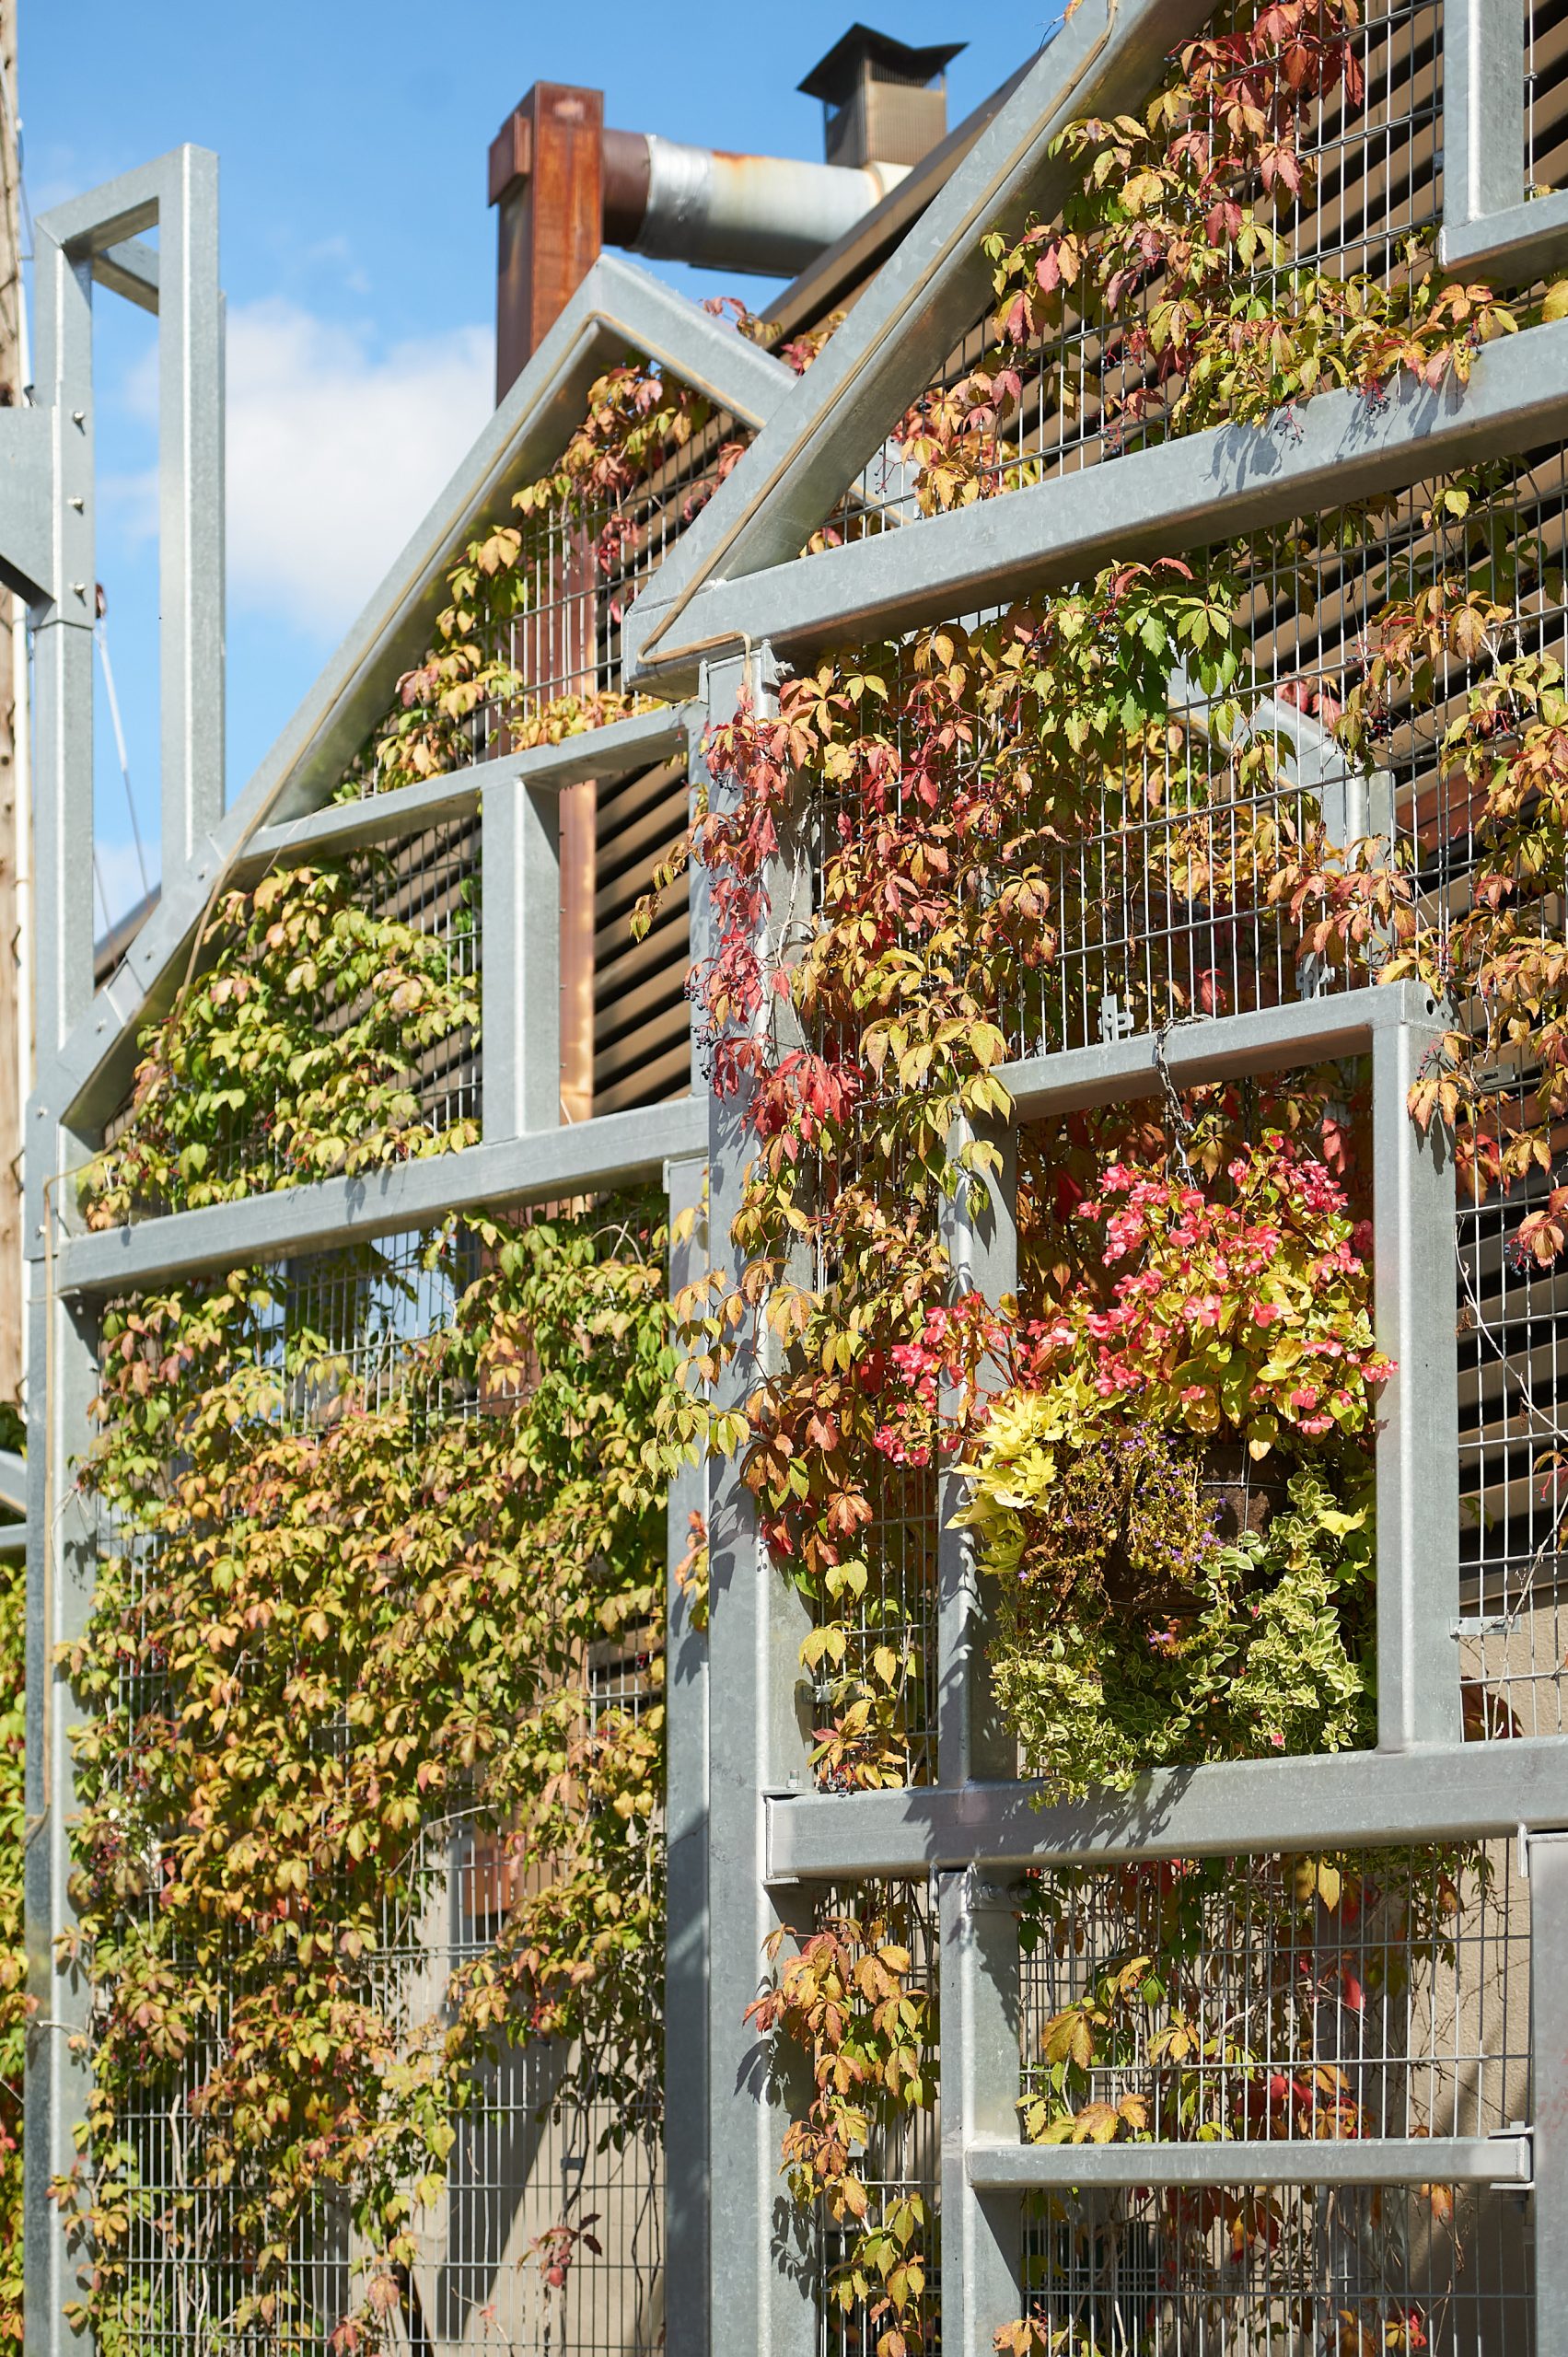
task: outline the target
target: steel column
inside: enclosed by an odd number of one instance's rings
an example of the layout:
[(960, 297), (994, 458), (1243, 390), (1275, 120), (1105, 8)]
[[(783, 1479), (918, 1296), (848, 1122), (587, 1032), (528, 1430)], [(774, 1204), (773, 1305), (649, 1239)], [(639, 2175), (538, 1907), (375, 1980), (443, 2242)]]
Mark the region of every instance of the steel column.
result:
[[(667, 1715), (667, 1906), (665, 2002), (666, 2346), (670, 2357), (706, 2357), (709, 2342), (707, 1969), (709, 1939), (708, 1840), (708, 1668), (706, 1631), (695, 1624), (692, 1600), (677, 1574), (693, 1542), (692, 1517), (706, 1515), (706, 1466), (683, 1467), (671, 1480), (668, 1509), (668, 1567), (665, 1698)], [(672, 1295), (698, 1278), (706, 1263), (707, 1242), (703, 1211), (705, 1163), (695, 1157), (668, 1164), (666, 1179), (670, 1227), (669, 1272)], [(677, 1232), (685, 1218), (692, 1223), (689, 1236)]]
[(1568, 1954), (1568, 1832), (1531, 1836), (1528, 1845), (1531, 1930), (1530, 2038), (1534, 2128), (1534, 2209), (1536, 2293), (1536, 2349), (1542, 2357), (1568, 2349), (1568, 1975), (1563, 1960)]
[[(961, 1786), (978, 1778), (1010, 1779), (1016, 1774), (1016, 1744), (992, 1700), (985, 1646), (988, 1621), (971, 1533), (950, 1527), (968, 1487), (957, 1470), (947, 1469), (940, 1482), (938, 1555), (937, 1769), (943, 1787)], [(993, 1124), (982, 1142), (998, 1155), (1001, 1167), (957, 1170), (946, 1223), (952, 1298), (978, 1294), (993, 1306), (1016, 1287), (1016, 1141), (1011, 1126)], [(978, 1141), (963, 1123), (947, 1143), (953, 1158)]]
[(39, 1068), (44, 1070), (90, 1002), (93, 974), (93, 630), (95, 619), (94, 445), (90, 261), (74, 258), (39, 225), (36, 239), (35, 284), (38, 324), (37, 389), (41, 402), (52, 410), (56, 440), (52, 567), (53, 602), (34, 608), (34, 868), (36, 970), (35, 1021)]
[(1374, 1287), (1377, 1340), (1396, 1367), (1381, 1399), (1376, 1463), (1378, 1732), (1380, 1751), (1460, 1742), (1462, 1734), (1458, 1652), (1451, 1634), (1458, 1603), (1458, 1425), (1455, 1333), (1455, 1178), (1449, 1140), (1436, 1120), (1423, 1136), (1411, 1118), (1407, 1099), (1425, 1059), (1437, 1051), (1443, 1032), (1434, 1024), (1402, 1023), (1376, 1030), (1373, 1041), (1374, 1209)]
[(224, 806), (224, 324), (218, 254), (218, 163), (212, 152), (186, 145), (165, 161), (166, 186), (159, 202), (158, 304), (160, 536), (159, 540), (162, 872), (166, 878), (189, 862), (222, 817)]
[[(751, 2357), (811, 2357), (817, 2330), (806, 2251), (777, 2248), (784, 2115), (769, 2045), (743, 2017), (764, 1980), (764, 1943), (791, 1918), (787, 1901), (770, 1894), (765, 1882), (764, 1809), (767, 1793), (802, 1787), (807, 1779), (807, 1746), (796, 1709), (799, 1644), (807, 1624), (805, 1608), (764, 1554), (750, 1495), (732, 1471), (713, 1485), (710, 1533), (710, 1741), (709, 1889), (723, 1897), (712, 1914), (709, 1983), (711, 2313), (725, 2319), (726, 2342)], [(738, 1272), (730, 1234), (754, 1145), (740, 1099), (709, 1099), (710, 1243), (715, 1262)], [(748, 670), (761, 701), (758, 663), (737, 661), (716, 668), (707, 682), (710, 721), (732, 716)], [(727, 1366), (716, 1393), (719, 1409), (744, 1407), (759, 1369), (743, 1356)], [(792, 2216), (787, 2232), (811, 2233)], [(722, 775), (713, 781), (715, 796), (727, 791)]]
[(482, 1132), (487, 1144), (556, 1129), (562, 1120), (560, 975), (561, 962), (559, 797), (552, 791), (535, 792), (520, 780), (485, 795), (482, 816)]
[(939, 1875), (942, 2092), (941, 2115), (941, 2265), (943, 2347), (965, 2357), (989, 2357), (996, 2329), (1017, 2316), (1021, 2306), (1021, 2204), (1016, 2189), (981, 2187), (970, 2173), (969, 2153), (977, 2139), (1016, 2140), (1019, 2084), (1019, 1981), (1017, 1921), (1012, 1893), (987, 1885), (973, 1867)]
[(1526, 0), (1446, 0), (1443, 34), (1443, 172), (1445, 228), (1463, 227), (1521, 204), (1526, 197), (1525, 153), (1526, 145), (1525, 78)]
[(48, 1368), (48, 1384), (38, 1383), (29, 1427), (27, 1658), (25, 1908), (29, 1991), (36, 2007), (28, 2029), (24, 2119), (26, 2317), (26, 2357), (59, 2357), (84, 2345), (64, 2321), (64, 2306), (83, 2297), (77, 2260), (69, 2254), (49, 2186), (76, 2160), (75, 2131), (87, 2113), (91, 2071), (85, 2051), (72, 2046), (87, 2030), (89, 1999), (79, 1974), (56, 1961), (54, 1943), (76, 1920), (69, 1894), (75, 1775), (70, 1729), (76, 1713), (57, 1648), (81, 1634), (90, 1610), (96, 1574), (95, 1517), (76, 1490), (73, 1468), (91, 1437), (88, 1411), (98, 1386), (91, 1316), (49, 1296), (45, 1271), (33, 1268), (29, 1357), (35, 1369)]

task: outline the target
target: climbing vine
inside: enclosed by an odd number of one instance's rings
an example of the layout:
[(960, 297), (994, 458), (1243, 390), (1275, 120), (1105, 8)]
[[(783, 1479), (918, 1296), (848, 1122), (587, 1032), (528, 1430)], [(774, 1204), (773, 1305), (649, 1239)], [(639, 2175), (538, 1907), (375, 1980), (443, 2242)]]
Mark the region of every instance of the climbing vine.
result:
[[(692, 521), (742, 455), (748, 435), (739, 428), (719, 440), (701, 471), (683, 464), (715, 421), (709, 401), (647, 362), (632, 357), (595, 380), (584, 416), (556, 466), (513, 493), (508, 513), (475, 534), (447, 578), (451, 599), (437, 618), (433, 647), (399, 682), (397, 704), (339, 788), (339, 800), (397, 788), (470, 762), (488, 728), (500, 731), (500, 749), (517, 751), (563, 739), (655, 707), (657, 699), (624, 693), (602, 682), (596, 642), (603, 628), (615, 629), (635, 589), (636, 559)], [(738, 306), (733, 306), (738, 331), (759, 341), (767, 331)]]
[[(119, 1140), (88, 1166), (78, 1184), (89, 1225), (105, 1227), (165, 1208), (233, 1200), (262, 1186), (285, 1187), (462, 1146), (478, 1135), (470, 1117), (440, 1125), (424, 1118), (419, 1100), (419, 1060), (480, 1023), (478, 986), (452, 946), (378, 910), (377, 897), (393, 873), (388, 855), (369, 853), (344, 862), (271, 872), (251, 888), (225, 891), (202, 937), (203, 966), (185, 981), (170, 1016), (146, 1028), (126, 1124)], [(455, 938), (471, 939), (476, 911), (463, 908)]]
[[(371, 1248), (303, 1274), (248, 1270), (116, 1305), (104, 1322), (99, 1441), (82, 1475), (110, 1533), (89, 1628), (67, 1654), (74, 1689), (91, 1714), (78, 1738), (77, 1925), (64, 1945), (92, 1990), (92, 2095), (77, 2167), (56, 2190), (86, 2268), (80, 2311), (111, 2357), (173, 2324), (160, 2303), (197, 2299), (212, 2336), (320, 2331), (341, 2351), (380, 2348), (397, 2318), (418, 2338), (415, 2223), (436, 2192), (489, 2054), (546, 2037), (583, 2058), (555, 2101), (657, 2081), (663, 1954), (659, 1656), (668, 1454), (654, 1428), (669, 1376), (662, 1225), (651, 1204), (626, 1201), (563, 1218), (452, 1223), (392, 1260)], [(406, 1949), (460, 1829), (487, 1841), (512, 1898), (424, 2023), (405, 2019), (398, 1951)], [(364, 2258), (347, 2315), (306, 2315), (297, 2238), (349, 2217)], [(647, 1660), (643, 1703), (591, 1703), (588, 1654), (609, 1641)], [(559, 2290), (587, 2221), (567, 2205), (537, 2257), (542, 2282)], [(139, 2238), (156, 2219), (184, 2274), (139, 2269)], [(450, 1304), (424, 1340), (400, 1341), (420, 1298)]]
[[(0, 2349), (22, 2349), (23, 2256), (22, 2102), (28, 2020), (33, 2005), (28, 1994), (23, 1917), (25, 1836), (24, 1748), (25, 1728), (25, 1558), (0, 1556)], [(13, 1412), (6, 1420), (19, 1439), (19, 1420)]]
[[(1008, 1057), (1079, 1044), (1067, 1010), (1099, 1004), (1118, 1031), (1167, 1028), (1335, 982), (1419, 981), (1451, 1011), (1451, 1030), (1411, 1089), (1411, 1119), (1450, 1133), (1464, 1186), (1535, 1185), (1517, 1248), (1549, 1263), (1568, 1241), (1568, 1184), (1552, 1183), (1562, 1113), (1563, 682), (1528, 616), (1562, 588), (1539, 540), (1488, 515), (1504, 467), (1435, 483), (1403, 572), (1380, 549), (1389, 499), (1185, 558), (1126, 563), (979, 625), (950, 624), (819, 657), (710, 733), (711, 797), (691, 841), (705, 877), (714, 946), (691, 977), (715, 1091), (740, 1103), (754, 1146), (732, 1233), (738, 1273), (683, 1303), (703, 1376), (735, 1366), (707, 1437), (752, 1489), (769, 1556), (810, 1608), (801, 1665), (823, 1790), (918, 1782), (931, 1774), (930, 1627), (941, 1479), (958, 1471), (991, 1615), (993, 1683), (1024, 1758), (1051, 1797), (1127, 1783), (1147, 1767), (1365, 1744), (1376, 1724), (1373, 1442), (1387, 1365), (1372, 1341), (1364, 1073), (1333, 1067), (1123, 1106), (1020, 1135), (1016, 1289), (992, 1302), (965, 1288), (946, 1240), (1002, 1173)], [(1267, 0), (1241, 28), (1183, 47), (1143, 115), (1073, 125), (1060, 142), (1076, 174), (1062, 221), (987, 240), (998, 301), (987, 358), (913, 407), (897, 437), (928, 515), (1042, 479), (1018, 421), (1098, 412), (1106, 452), (1225, 421), (1262, 421), (1337, 385), (1376, 402), (1398, 374), (1463, 386), (1478, 345), (1568, 307), (1562, 286), (1518, 304), (1440, 280), (1419, 240), (1379, 276), (1291, 261), (1288, 217), (1313, 192), (1305, 128), (1315, 105), (1359, 103), (1355, 0)], [(885, 2129), (877, 1924), (804, 1926), (754, 2019), (810, 2055), (815, 2096), (790, 2131), (791, 2190), (843, 2221)], [(1388, 737), (1414, 729), (1465, 834), (1460, 891), (1434, 890), (1435, 820), (1360, 832), (1295, 781), (1301, 714), (1367, 798)], [(1258, 616), (1311, 610), (1316, 559), (1330, 552), (1362, 569), (1369, 620), (1334, 675), (1260, 680), (1250, 668)], [(1421, 1930), (1387, 1862), (1328, 1861), (1268, 1919), (1382, 1907), (1406, 1948)], [(1119, 2007), (1181, 2003), (1180, 1891), (1093, 1999), (1112, 2036)], [(1080, 2008), (1061, 2031), (1029, 2132), (1080, 2133), (1097, 2028)], [(877, 2330), (893, 2357), (918, 2327), (918, 2299), (883, 2281)], [(1149, 2105), (1135, 2090), (1081, 2133), (1143, 2134)], [(1233, 2221), (1238, 2255), (1276, 2231), (1263, 2198)], [(1378, 2320), (1389, 2348), (1423, 2345), (1415, 2313)], [(1467, 1730), (1506, 1732), (1506, 1717), (1467, 1696)], [(1359, 2132), (1327, 2102), (1315, 2133)], [(1055, 2347), (1028, 2318), (1002, 2338)], [(850, 2233), (850, 2278), (877, 2274)]]
[[(1021, 1944), (1042, 1984), (1066, 1998), (1033, 2025), (1019, 2109), (1025, 2138), (1043, 2143), (1203, 2142), (1277, 2137), (1338, 2140), (1431, 2130), (1400, 2069), (1369, 2060), (1400, 2051), (1413, 1982), (1428, 1992), (1452, 1979), (1461, 1923), (1489, 1898), (1492, 1871), (1483, 1853), (1444, 1849), (1179, 1862), (1039, 1875), (1019, 1896)], [(1291, 2290), (1290, 2324), (1336, 2348), (1415, 2352), (1435, 2344), (1443, 2319), (1409, 2294), (1403, 2218), (1380, 2188), (1343, 2194), (1330, 2235), (1357, 2254), (1354, 2270), (1324, 2270), (1318, 2253), (1318, 2214), (1275, 2187), (1163, 2188), (1134, 2196), (1140, 2221), (1160, 2252), (1147, 2293), (1156, 2314), (1167, 2305), (1225, 2339), (1256, 2314), (1244, 2262), (1258, 2252)], [(1117, 2299), (1100, 2289), (1092, 2226), (1048, 2202), (1043, 2226), (1064, 2258), (1050, 2294), (996, 2334), (997, 2348), (1028, 2357), (1105, 2345)], [(1453, 2189), (1428, 2183), (1411, 2194), (1416, 2214), (1438, 2248), (1455, 2237)]]

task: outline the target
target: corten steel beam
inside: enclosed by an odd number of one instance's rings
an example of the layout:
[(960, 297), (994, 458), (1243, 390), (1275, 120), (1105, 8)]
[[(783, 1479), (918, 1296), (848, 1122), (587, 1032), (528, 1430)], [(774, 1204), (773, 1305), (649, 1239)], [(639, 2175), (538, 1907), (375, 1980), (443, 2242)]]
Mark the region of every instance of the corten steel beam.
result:
[(1531, 2137), (1504, 2133), (1490, 2138), (1423, 2137), (1216, 2142), (1184, 2144), (1144, 2143), (1052, 2145), (976, 2138), (967, 2149), (969, 2180), (973, 2187), (1013, 2191), (1151, 2186), (1223, 2187), (1301, 2185), (1353, 2186), (1452, 2184), (1528, 2186), (1531, 2180)]
[[(707, 2130), (709, 2106), (707, 1996), (709, 1930), (708, 1842), (708, 1660), (706, 1633), (693, 1624), (693, 1603), (679, 1573), (692, 1544), (692, 1516), (707, 1517), (707, 1468), (687, 1463), (673, 1476), (668, 1493), (665, 1694), (667, 1712), (666, 1835), (667, 1866), (665, 2016), (665, 2346), (670, 2357), (706, 2357), (709, 2268)], [(703, 1213), (705, 1160), (693, 1157), (667, 1165), (666, 1188), (671, 1228), (669, 1273), (672, 1296), (700, 1275), (707, 1260)], [(693, 1222), (684, 1240), (675, 1231), (684, 1215)]]
[(134, 1225), (67, 1237), (54, 1246), (55, 1287), (64, 1296), (139, 1287), (191, 1271), (266, 1260), (421, 1226), (447, 1213), (544, 1202), (656, 1179), (666, 1160), (700, 1152), (708, 1117), (701, 1101), (679, 1099), (509, 1140), (480, 1144), (372, 1172), (182, 1212)]
[(600, 90), (540, 82), (532, 87), (492, 144), (490, 201), (498, 210), (496, 400), (504, 398), (600, 255), (602, 215), (603, 98)]
[(691, 610), (669, 621), (670, 604), (709, 575), (739, 576), (794, 558), (875, 454), (905, 410), (924, 392), (952, 350), (993, 301), (990, 268), (980, 240), (994, 226), (1021, 229), (1030, 211), (1051, 219), (1072, 182), (1071, 160), (1049, 152), (1059, 132), (1075, 118), (1140, 106), (1157, 84), (1163, 61), (1172, 46), (1200, 31), (1211, 12), (1211, 0), (1083, 0), (975, 142), (962, 168), (933, 200), (728, 480), (725, 495), (696, 520), (675, 554), (656, 611), (645, 599), (629, 616), (627, 644), (646, 645), (649, 631), (671, 633), (659, 662), (710, 633)]
[(906, 1878), (973, 1861), (1000, 1871), (1046, 1864), (1090, 1865), (1259, 1851), (1287, 1852), (1467, 1840), (1529, 1827), (1552, 1829), (1568, 1823), (1568, 1736), (1467, 1744), (1390, 1754), (1367, 1752), (1221, 1763), (1145, 1773), (1128, 1793), (1108, 1792), (1082, 1802), (1051, 1804), (1040, 1783), (1001, 1783), (843, 1795), (777, 1796), (768, 1804), (768, 1875), (774, 1884), (883, 1875)]
[(1376, 401), (1355, 390), (1325, 392), (1260, 425), (1225, 424), (957, 510), (698, 589), (666, 640), (656, 637), (673, 585), (662, 571), (626, 616), (625, 679), (662, 693), (686, 691), (704, 654), (763, 639), (793, 657), (823, 644), (867, 640), (1082, 581), (1110, 563), (1181, 553), (1464, 466), (1568, 438), (1568, 319), (1499, 339), (1477, 353), (1469, 386), (1423, 387), (1403, 371)]
[(387, 709), (393, 680), (424, 653), (445, 596), (445, 574), (476, 524), (498, 512), (514, 483), (552, 465), (578, 423), (588, 385), (631, 346), (648, 354), (746, 424), (759, 424), (796, 379), (789, 368), (630, 264), (603, 255), (382, 583), (246, 789), (180, 873), (165, 873), (163, 896), (118, 973), (80, 1015), (63, 1044), (40, 1033), (39, 1099), (85, 1132), (107, 1120), (122, 1092), (131, 1041), (139, 1027), (163, 1011), (172, 994), (217, 879), (257, 831), (320, 808)]
[[(810, 2084), (779, 2084), (777, 2068), (798, 2069), (796, 2056), (776, 2057), (744, 2014), (763, 1983), (765, 1942), (792, 1917), (772, 1896), (764, 1880), (765, 1794), (807, 1782), (807, 1739), (796, 1713), (799, 1644), (809, 1624), (803, 1600), (786, 1584), (761, 1544), (754, 1499), (731, 1471), (712, 1485), (710, 1538), (709, 1888), (713, 1894), (708, 1979), (710, 2237), (709, 2313), (728, 2344), (759, 2357), (813, 2357), (817, 2334), (807, 2245), (781, 2265), (775, 2222), (786, 2107), (809, 2103)], [(714, 1261), (737, 1273), (729, 1235), (754, 1147), (740, 1098), (709, 1098), (709, 1232)], [(768, 878), (775, 927), (803, 913), (800, 880), (781, 858)], [(742, 688), (742, 663), (716, 666), (708, 679), (710, 720), (729, 718)], [(752, 1387), (756, 1368), (738, 1358), (723, 1371), (715, 1404), (722, 1410), (740, 1406)], [(759, 663), (747, 661), (753, 694), (765, 713), (771, 692)]]

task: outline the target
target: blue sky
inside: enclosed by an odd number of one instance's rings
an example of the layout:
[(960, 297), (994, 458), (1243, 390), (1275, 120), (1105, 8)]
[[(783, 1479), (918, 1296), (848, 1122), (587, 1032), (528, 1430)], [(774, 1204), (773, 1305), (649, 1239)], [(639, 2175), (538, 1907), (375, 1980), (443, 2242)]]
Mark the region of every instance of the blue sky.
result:
[[(786, 10), (691, 0), (679, 9), (612, 0), (580, 9), (481, 0), (446, 10), (400, 0), (276, 0), (263, 12), (205, 0), (156, 0), (138, 11), (104, 0), (21, 0), (20, 84), (27, 194), (37, 213), (186, 139), (215, 148), (221, 157), (223, 269), (229, 307), (228, 793), (236, 795), (481, 424), (492, 399), (494, 222), (484, 203), (487, 144), (510, 108), (539, 77), (603, 87), (609, 123), (733, 149), (820, 156), (820, 110), (794, 86), (858, 12), (854, 0), (796, 0)], [(109, 606), (106, 626), (141, 829), (155, 873), (157, 745), (156, 555), (149, 471), (157, 457), (153, 321), (103, 295), (98, 305), (99, 569)], [(949, 75), (950, 121), (958, 120), (1038, 45), (1055, 9), (961, 9), (955, 0), (901, 0), (897, 12), (870, 6), (868, 19), (917, 43), (969, 37)], [(115, 914), (139, 896), (139, 869), (107, 712), (99, 710), (98, 800), (101, 882)], [(662, 264), (663, 275), (695, 294), (733, 288), (764, 309), (767, 281), (710, 278)]]

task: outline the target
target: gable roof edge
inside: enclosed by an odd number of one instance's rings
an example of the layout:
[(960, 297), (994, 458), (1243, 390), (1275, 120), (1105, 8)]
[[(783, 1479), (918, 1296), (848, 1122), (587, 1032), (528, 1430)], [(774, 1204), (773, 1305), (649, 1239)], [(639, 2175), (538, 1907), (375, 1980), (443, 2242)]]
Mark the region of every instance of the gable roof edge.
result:
[(1020, 228), (1030, 209), (1054, 214), (1069, 183), (1073, 166), (1049, 150), (1066, 123), (1086, 113), (1123, 111), (1147, 97), (1172, 46), (1203, 29), (1214, 0), (1083, 0), (1001, 108), (656, 577), (630, 609), (622, 632), (626, 682), (660, 692), (692, 692), (702, 657), (714, 650), (675, 628), (689, 601), (705, 581), (757, 572), (795, 558), (912, 402), (919, 398), (991, 295), (991, 273), (979, 240), (992, 222)]
[(179, 872), (165, 880), (162, 897), (114, 975), (97, 993), (60, 1051), (40, 1070), (35, 1093), (80, 1127), (102, 1120), (104, 1078), (182, 958), (238, 853), (261, 825), (282, 821), (323, 801), (385, 705), (388, 669), (416, 658), (445, 593), (445, 571), (468, 533), (519, 474), (552, 464), (580, 419), (587, 386), (630, 347), (653, 359), (742, 421), (759, 427), (796, 380), (790, 367), (633, 263), (606, 253), (598, 260), (403, 548), (239, 795)]

